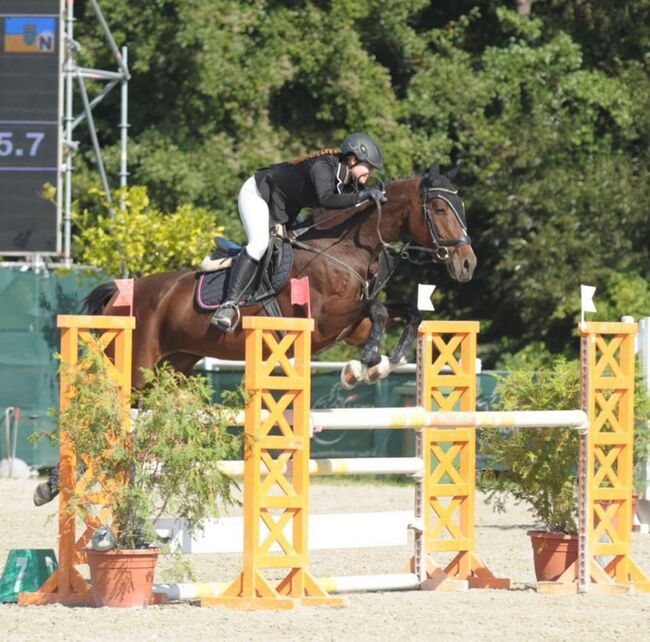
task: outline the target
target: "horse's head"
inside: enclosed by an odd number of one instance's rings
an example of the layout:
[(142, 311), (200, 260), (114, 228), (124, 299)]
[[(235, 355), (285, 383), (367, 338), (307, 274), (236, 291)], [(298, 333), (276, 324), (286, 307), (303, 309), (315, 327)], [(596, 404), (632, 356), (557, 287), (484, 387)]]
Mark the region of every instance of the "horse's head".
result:
[(458, 170), (453, 170), (444, 175), (440, 173), (438, 161), (422, 176), (420, 183), (421, 201), (421, 215), (411, 217), (410, 232), (415, 242), (432, 250), (434, 261), (445, 265), (451, 277), (458, 281), (463, 282), (471, 280), (477, 263), (476, 256), (471, 246), (471, 240), (467, 233), (467, 228), (464, 204), (452, 182)]

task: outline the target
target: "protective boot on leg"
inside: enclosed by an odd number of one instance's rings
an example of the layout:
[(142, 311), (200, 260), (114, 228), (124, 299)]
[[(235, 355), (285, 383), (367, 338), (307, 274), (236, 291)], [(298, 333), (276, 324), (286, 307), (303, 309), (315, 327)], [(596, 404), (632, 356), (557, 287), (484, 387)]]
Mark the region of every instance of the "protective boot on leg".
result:
[(238, 325), (240, 316), (239, 311), (239, 306), (240, 298), (250, 286), (255, 278), (259, 262), (248, 255), (245, 247), (236, 258), (231, 268), (231, 272), (229, 278), (229, 283), (225, 302), (219, 307), (211, 319), (211, 323), (226, 332), (233, 332)]

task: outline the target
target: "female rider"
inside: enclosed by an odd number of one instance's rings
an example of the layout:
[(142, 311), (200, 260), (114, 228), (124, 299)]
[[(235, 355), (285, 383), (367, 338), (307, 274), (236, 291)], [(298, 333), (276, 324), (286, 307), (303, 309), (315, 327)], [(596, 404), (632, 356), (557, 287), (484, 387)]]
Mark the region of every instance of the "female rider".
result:
[(255, 278), (258, 265), (268, 247), (270, 226), (277, 223), (292, 225), (302, 208), (343, 209), (357, 205), (369, 199), (383, 199), (383, 192), (377, 188), (360, 190), (358, 186), (364, 186), (374, 169), (383, 169), (382, 154), (378, 145), (365, 133), (353, 133), (346, 137), (339, 149), (327, 149), (259, 170), (243, 184), (238, 197), (238, 208), (248, 241), (232, 265), (225, 302), (218, 308), (211, 320), (212, 324), (227, 332), (233, 332), (238, 325), (240, 299)]

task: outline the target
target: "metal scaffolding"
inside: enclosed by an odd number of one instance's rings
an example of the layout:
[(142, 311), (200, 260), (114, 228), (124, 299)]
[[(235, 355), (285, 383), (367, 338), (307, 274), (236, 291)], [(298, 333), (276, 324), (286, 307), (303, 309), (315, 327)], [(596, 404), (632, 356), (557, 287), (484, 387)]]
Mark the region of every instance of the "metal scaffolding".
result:
[[(119, 84), (121, 93), (120, 120), (120, 157), (119, 184), (120, 188), (127, 186), (128, 172), (127, 168), (128, 126), (128, 82), (130, 78), (127, 47), (119, 49), (101, 10), (97, 0), (90, 0), (93, 11), (101, 27), (108, 45), (117, 63), (117, 70), (113, 71), (85, 68), (77, 65), (76, 57), (82, 46), (74, 38), (74, 0), (69, 0), (64, 8), (65, 26), (65, 61), (63, 67), (63, 74), (65, 95), (63, 133), (62, 141), (64, 158), (62, 170), (64, 174), (63, 189), (63, 265), (70, 268), (73, 262), (71, 254), (73, 156), (80, 146), (73, 138), (74, 129), (86, 120), (103, 189), (112, 212), (113, 200), (93, 116), (93, 110), (115, 86)], [(103, 90), (91, 100), (86, 87), (86, 79), (108, 82)], [(75, 83), (77, 84), (83, 107), (82, 112), (75, 116), (73, 100)]]

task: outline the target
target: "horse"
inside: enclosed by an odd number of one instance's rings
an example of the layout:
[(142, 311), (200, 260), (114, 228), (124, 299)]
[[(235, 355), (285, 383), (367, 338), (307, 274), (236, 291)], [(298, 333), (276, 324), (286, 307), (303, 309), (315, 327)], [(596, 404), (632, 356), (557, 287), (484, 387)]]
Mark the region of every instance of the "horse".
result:
[[(385, 186), (385, 205), (373, 200), (349, 209), (315, 212), (311, 224), (293, 231), (293, 264), (290, 277), (309, 277), (312, 315), (316, 323), (311, 342), (315, 354), (342, 340), (349, 344), (363, 347), (360, 361), (345, 369), (341, 379), (348, 389), (361, 380), (372, 383), (405, 361), (405, 353), (415, 341), (421, 316), (414, 304), (381, 304), (371, 292), (371, 285), (378, 280), (382, 255), (411, 258), (414, 251), (429, 253), (433, 262), (443, 265), (454, 280), (463, 283), (472, 278), (477, 262), (467, 231), (464, 205), (453, 183), (454, 170), (441, 175), (437, 161), (425, 174), (392, 181)], [(134, 313), (136, 324), (133, 339), (132, 386), (139, 390), (146, 385), (140, 368), (153, 369), (163, 361), (188, 376), (201, 357), (244, 359), (244, 334), (240, 327), (231, 335), (210, 324), (211, 313), (198, 309), (194, 296), (199, 272), (187, 271), (154, 274), (134, 280)], [(125, 316), (125, 307), (115, 305), (118, 287), (113, 282), (99, 285), (85, 300), (85, 313)], [(381, 357), (381, 343), (385, 330), (398, 324), (404, 325), (404, 329), (389, 357)], [(276, 294), (282, 316), (294, 316), (289, 284), (285, 284)], [(261, 303), (243, 309), (242, 315), (267, 314)], [(407, 243), (401, 247), (394, 247), (398, 241)]]

